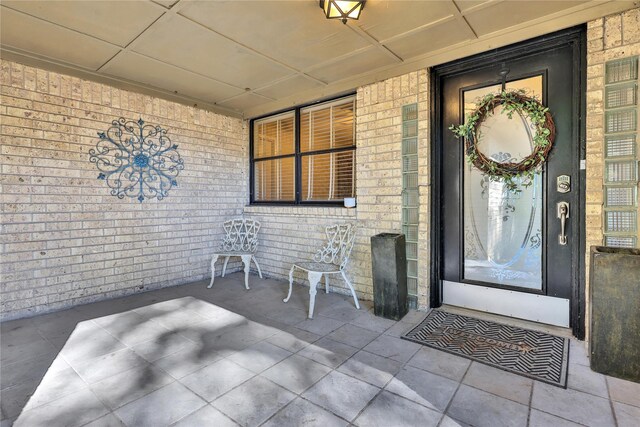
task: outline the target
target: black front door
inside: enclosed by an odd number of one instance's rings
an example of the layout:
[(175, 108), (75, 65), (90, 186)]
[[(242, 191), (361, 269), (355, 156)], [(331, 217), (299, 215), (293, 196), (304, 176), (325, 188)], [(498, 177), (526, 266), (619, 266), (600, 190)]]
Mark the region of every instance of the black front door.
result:
[[(438, 257), (435, 302), (460, 306), (567, 327), (574, 326), (581, 317), (579, 299), (582, 245), (580, 231), (582, 222), (580, 160), (581, 156), (580, 129), (583, 30), (575, 29), (436, 68), (434, 72), (436, 95), (436, 148), (434, 152), (436, 165), (434, 206), (439, 247), (434, 249)], [(521, 89), (538, 98), (552, 113), (557, 131), (554, 146), (540, 175), (528, 186), (521, 186), (519, 192), (509, 191), (503, 183), (490, 180), (465, 160), (463, 143), (448, 129), (450, 125), (463, 123), (465, 115), (475, 109), (476, 102), (487, 93)], [(496, 161), (517, 161), (530, 152), (532, 130), (525, 117), (515, 116), (511, 118), (497, 112), (483, 123), (480, 149)], [(561, 239), (563, 218), (559, 213), (562, 206), (569, 207), (564, 228), (566, 239)]]

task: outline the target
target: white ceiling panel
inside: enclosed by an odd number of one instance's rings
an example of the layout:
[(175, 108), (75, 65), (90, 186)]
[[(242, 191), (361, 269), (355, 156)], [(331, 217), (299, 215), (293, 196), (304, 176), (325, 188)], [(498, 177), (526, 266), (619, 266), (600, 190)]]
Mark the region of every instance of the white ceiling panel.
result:
[(154, 2), (163, 6), (167, 8), (169, 8), (175, 4), (179, 0), (151, 0)]
[(453, 21), (427, 28), (423, 30), (413, 33), (409, 36), (398, 39), (385, 43), (386, 46), (399, 55), (404, 58), (410, 58), (441, 49), (470, 39), (468, 32), (466, 32), (459, 21)]
[(364, 47), (368, 46), (367, 42), (358, 36), (339, 21), (326, 21), (317, 1), (235, 1), (197, 2), (188, 2), (179, 13), (243, 44), (251, 47), (271, 57), (284, 62), (297, 69), (303, 69)]
[(62, 1), (30, 0), (26, 1), (0, 0), (0, 53), (7, 59), (133, 90), (233, 115), (252, 117), (352, 91), (359, 86), (549, 33), (638, 6), (638, 0), (548, 0), (368, 0), (359, 21), (342, 22), (326, 19), (316, 0), (128, 0)]
[(482, 36), (498, 31), (563, 10), (574, 7), (586, 2), (583, 0), (573, 0), (569, 1), (551, 1), (517, 2), (513, 1), (497, 2), (495, 5), (477, 10), (468, 12), (465, 17), (478, 36)]
[(465, 12), (470, 9), (477, 7), (481, 5), (486, 5), (490, 3), (498, 3), (506, 0), (454, 0), (456, 4), (460, 11)]
[(10, 1), (2, 0), (3, 5), (23, 12), (59, 25), (109, 42), (123, 47), (130, 42), (142, 32), (165, 11), (161, 6), (147, 1), (124, 1), (115, 3), (111, 1)]
[(262, 105), (272, 101), (271, 99), (266, 98), (250, 93), (246, 93), (244, 94), (219, 104), (224, 107), (239, 111), (243, 111), (250, 107)]
[(393, 1), (367, 2), (360, 18), (358, 25), (379, 41), (381, 41), (391, 38), (445, 18), (451, 15), (451, 1), (447, 0), (445, 1)]
[(155, 87), (163, 88), (171, 92), (212, 103), (243, 93), (240, 89), (219, 83), (208, 78), (164, 64), (160, 62), (132, 52), (126, 52), (117, 56), (104, 70), (106, 74), (138, 82)]
[(93, 38), (10, 9), (2, 7), (1, 13), (2, 21), (0, 27), (0, 39), (3, 45), (50, 58), (54, 58), (74, 65), (93, 70), (97, 69), (119, 51), (117, 47)]
[(243, 88), (248, 87), (252, 89), (262, 86), (271, 81), (282, 78), (292, 73), (286, 68), (277, 64), (234, 43), (225, 38), (202, 27), (181, 16), (174, 15), (155, 26), (140, 37), (132, 49), (137, 52), (192, 71), (208, 76), (217, 80)]
[(300, 92), (317, 88), (322, 87), (323, 85), (314, 80), (312, 80), (303, 76), (298, 75), (291, 78), (285, 79), (267, 87), (256, 90), (256, 93), (275, 99), (285, 96), (290, 96)]
[(391, 65), (395, 63), (391, 58), (383, 53), (379, 49), (371, 48), (358, 53), (344, 58), (341, 61), (332, 63), (309, 71), (308, 74), (323, 81), (333, 82), (345, 79), (374, 69)]

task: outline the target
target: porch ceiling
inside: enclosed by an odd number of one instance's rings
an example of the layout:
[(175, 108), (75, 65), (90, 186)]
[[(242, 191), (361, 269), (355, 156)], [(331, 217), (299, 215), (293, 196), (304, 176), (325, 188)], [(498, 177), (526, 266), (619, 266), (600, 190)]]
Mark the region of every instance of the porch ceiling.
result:
[(194, 1), (190, 0), (53, 2), (49, 1), (3, 1), (0, 10), (0, 53), (6, 58), (210, 109), (234, 116), (253, 117), (301, 103), (349, 91), (358, 86), (519, 41), (637, 6), (638, 1), (607, 1), (595, 0), (549, 1), (461, 0), (411, 1), (368, 0), (360, 20), (346, 24), (326, 20), (316, 1)]

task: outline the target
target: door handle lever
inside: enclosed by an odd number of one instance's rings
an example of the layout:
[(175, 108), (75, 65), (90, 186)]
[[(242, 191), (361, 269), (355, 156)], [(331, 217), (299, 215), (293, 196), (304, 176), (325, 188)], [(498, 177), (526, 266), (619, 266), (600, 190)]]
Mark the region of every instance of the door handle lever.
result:
[(561, 231), (559, 237), (559, 245), (567, 245), (566, 226), (566, 219), (569, 218), (569, 202), (557, 202), (557, 216), (560, 220), (561, 226)]

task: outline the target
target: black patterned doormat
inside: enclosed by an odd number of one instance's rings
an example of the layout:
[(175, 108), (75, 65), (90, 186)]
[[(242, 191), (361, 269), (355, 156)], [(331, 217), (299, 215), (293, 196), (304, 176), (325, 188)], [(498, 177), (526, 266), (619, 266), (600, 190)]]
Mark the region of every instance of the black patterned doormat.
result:
[(402, 338), (504, 370), (560, 387), (566, 388), (569, 351), (569, 339), (540, 332), (450, 313), (434, 309), (426, 317), (423, 321), (406, 334)]

